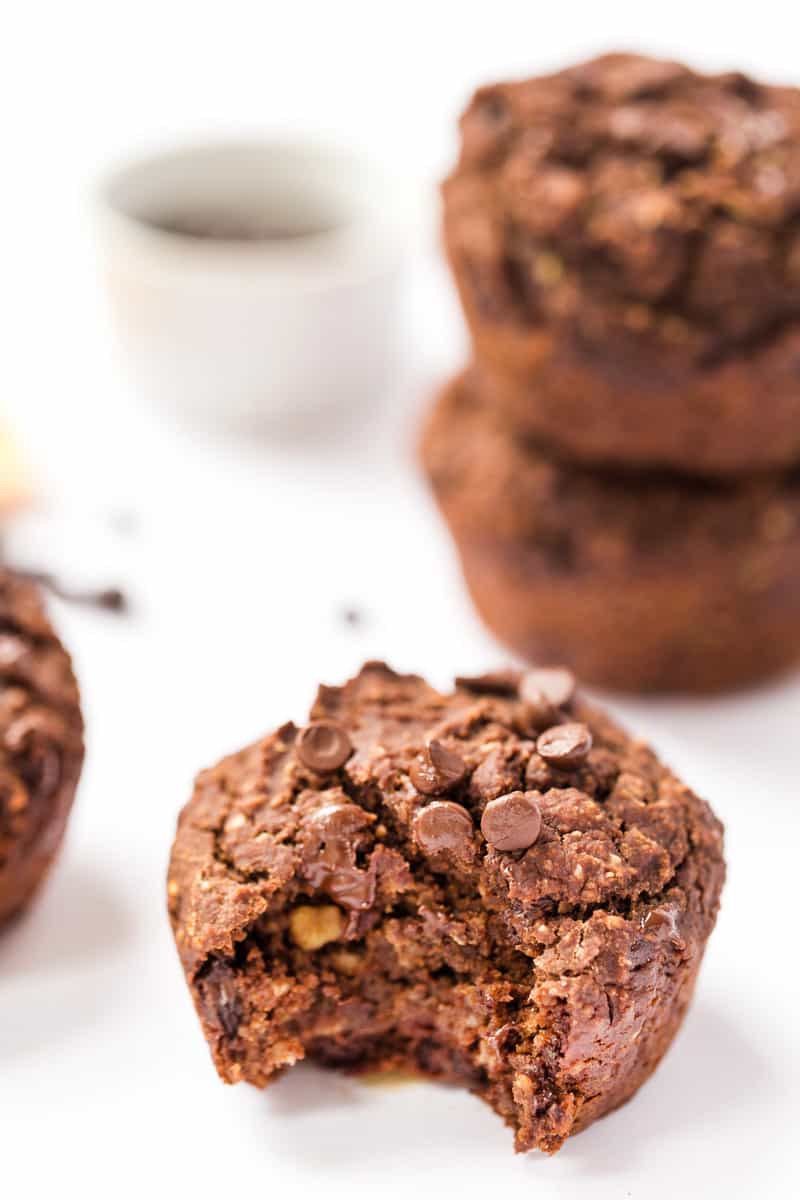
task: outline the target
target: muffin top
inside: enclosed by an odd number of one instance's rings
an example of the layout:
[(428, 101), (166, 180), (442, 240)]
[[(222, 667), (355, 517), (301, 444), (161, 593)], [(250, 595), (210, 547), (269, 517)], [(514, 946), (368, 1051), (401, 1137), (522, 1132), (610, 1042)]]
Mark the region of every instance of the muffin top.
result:
[(460, 160), (445, 186), (446, 224), (451, 251), (476, 265), (503, 261), (504, 294), (486, 298), (487, 311), (519, 321), (567, 324), (590, 346), (611, 338), (650, 341), (707, 362), (768, 335), (798, 314), (800, 293), (800, 90), (762, 85), (737, 72), (705, 77), (679, 64), (628, 54), (610, 54), (552, 75), (480, 88), (463, 115)]
[(494, 923), (525, 956), (536, 956), (584, 922), (624, 915), (621, 928), (692, 941), (699, 916), (692, 889), (710, 887), (715, 896), (721, 881), (721, 828), (708, 807), (662, 765), (648, 746), (627, 736), (605, 715), (577, 697), (570, 672), (554, 668), (458, 679), (453, 693), (442, 694), (416, 675), (398, 675), (384, 664), (371, 662), (343, 687), (321, 687), (305, 728), (290, 724), (198, 776), (193, 798), (182, 813), (171, 862), (169, 890), (172, 917), (185, 969), (195, 973), (210, 956), (229, 956), (266, 913), (288, 913), (294, 939), (321, 936), (292, 922), (304, 904), (325, 902), (338, 940), (358, 941), (388, 912), (449, 913), (467, 939), (488, 937)]

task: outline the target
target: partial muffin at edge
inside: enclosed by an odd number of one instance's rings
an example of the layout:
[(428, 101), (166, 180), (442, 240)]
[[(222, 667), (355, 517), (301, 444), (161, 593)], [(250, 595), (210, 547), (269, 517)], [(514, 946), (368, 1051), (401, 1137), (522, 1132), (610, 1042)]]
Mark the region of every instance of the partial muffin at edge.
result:
[(63, 838), (83, 762), (83, 725), (77, 686), (69, 657), (47, 619), (37, 587), (5, 569), (0, 569), (0, 926), (24, 908), (46, 876)]

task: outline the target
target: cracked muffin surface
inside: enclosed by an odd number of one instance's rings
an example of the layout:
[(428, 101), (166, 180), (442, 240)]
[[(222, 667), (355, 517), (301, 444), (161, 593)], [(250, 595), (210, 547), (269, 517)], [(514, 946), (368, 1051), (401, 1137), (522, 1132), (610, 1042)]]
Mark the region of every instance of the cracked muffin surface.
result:
[(445, 243), (479, 357), (491, 364), (503, 381), (497, 397), (518, 422), (580, 460), (659, 464), (719, 475), (795, 462), (800, 451), (798, 384), (800, 333), (800, 89), (765, 85), (738, 73), (705, 76), (677, 63), (612, 53), (551, 75), (479, 88), (461, 120), (461, 157), (443, 187)]
[(78, 690), (68, 656), (45, 615), (37, 587), (7, 570), (0, 568), (0, 926), (26, 905), (46, 874), (61, 844), (83, 761), (83, 729)]
[(353, 1070), (406, 1070), (464, 1085), (488, 1102), (514, 1130), (516, 1149), (557, 1150), (568, 1136), (626, 1100), (653, 1070), (680, 1024), (715, 917), (724, 874), (721, 827), (709, 809), (651, 751), (577, 696), (570, 672), (554, 668), (459, 679), (452, 694), (442, 694), (415, 675), (398, 675), (382, 663), (369, 663), (344, 687), (321, 687), (305, 728), (288, 725), (199, 775), (193, 797), (181, 813), (169, 870), (169, 909), (181, 962), (218, 1071), (225, 1081), (263, 1085), (301, 1058)]

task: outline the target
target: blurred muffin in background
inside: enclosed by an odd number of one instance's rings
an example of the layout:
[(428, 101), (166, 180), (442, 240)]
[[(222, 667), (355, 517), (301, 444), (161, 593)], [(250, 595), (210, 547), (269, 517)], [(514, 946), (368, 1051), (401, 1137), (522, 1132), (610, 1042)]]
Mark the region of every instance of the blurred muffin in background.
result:
[(566, 662), (590, 683), (626, 690), (702, 692), (734, 687), (764, 678), (800, 660), (800, 473), (757, 475), (733, 482), (680, 479), (662, 472), (631, 473), (563, 464), (511, 430), (481, 390), (476, 373), (467, 372), (446, 387), (430, 414), (422, 441), (422, 459), (436, 498), (455, 540), (466, 582), (479, 613), (500, 639), (527, 660)]
[(800, 90), (762, 85), (736, 73), (704, 77), (679, 64), (615, 53), (546, 77), (480, 88), (461, 119), (461, 158), (443, 187), (445, 243), (479, 360), (502, 380), (496, 399), (512, 420), (572, 458), (634, 465), (655, 464), (698, 473), (724, 474), (787, 466), (800, 459)]
[(613, 53), (543, 78), (480, 88), (462, 117), (460, 160), (443, 186), (444, 240), (472, 338), (473, 362), (436, 403), (423, 436), (423, 463), (458, 548), (470, 593), (490, 629), (527, 659), (566, 661), (591, 683), (633, 690), (711, 691), (761, 680), (800, 659), (800, 90), (759, 84), (738, 73), (703, 77), (681, 64)]

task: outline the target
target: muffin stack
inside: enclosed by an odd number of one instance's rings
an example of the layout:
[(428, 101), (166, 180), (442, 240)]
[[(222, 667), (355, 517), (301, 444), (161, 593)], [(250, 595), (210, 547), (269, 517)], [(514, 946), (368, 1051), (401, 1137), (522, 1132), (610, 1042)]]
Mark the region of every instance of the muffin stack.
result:
[(480, 89), (463, 116), (460, 160), (443, 188), (445, 242), (472, 337), (475, 361), (439, 398), (422, 437), (424, 465), (459, 549), (468, 586), (484, 619), (499, 636), (526, 658), (569, 662), (589, 682), (626, 689), (703, 691), (740, 685), (774, 673), (800, 657), (800, 90), (759, 85), (741, 75), (701, 76), (680, 65), (629, 55), (610, 55), (548, 77)]

